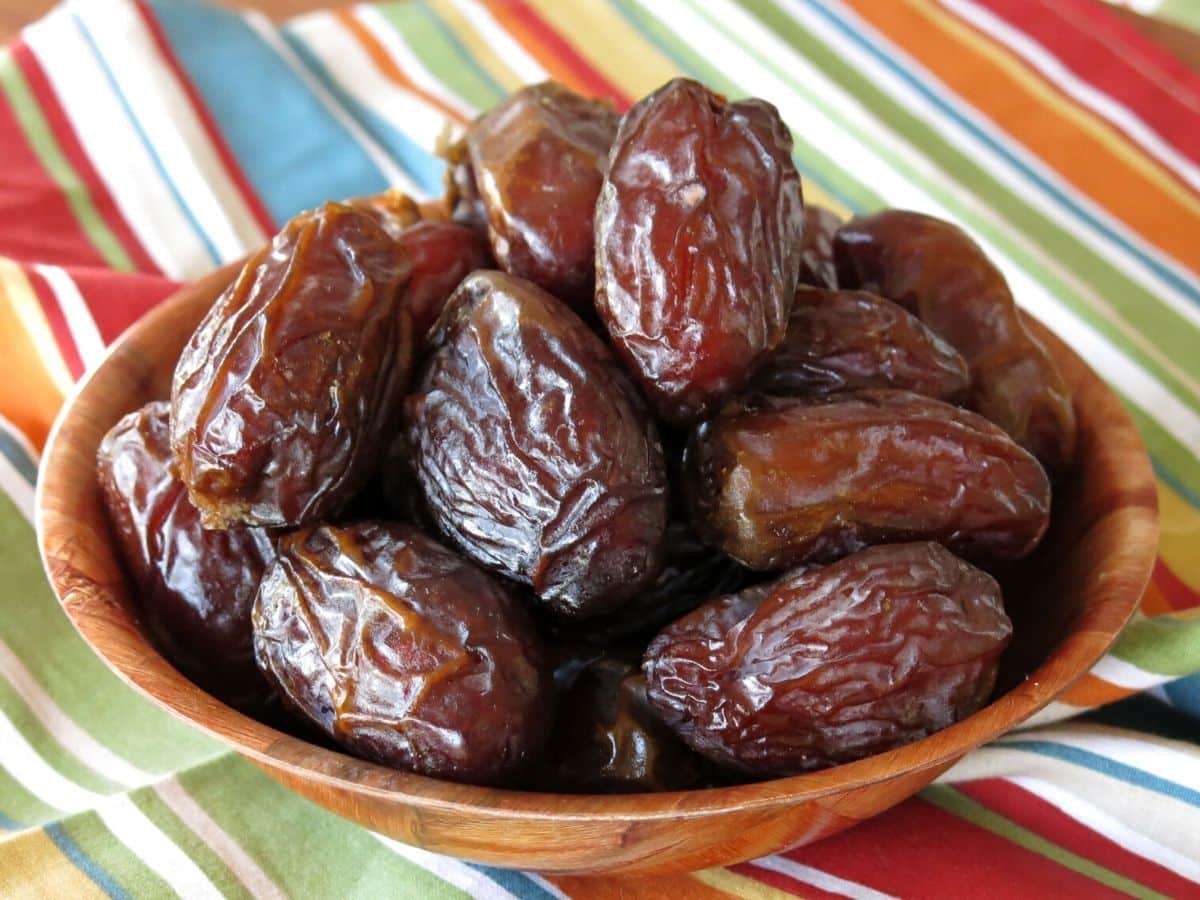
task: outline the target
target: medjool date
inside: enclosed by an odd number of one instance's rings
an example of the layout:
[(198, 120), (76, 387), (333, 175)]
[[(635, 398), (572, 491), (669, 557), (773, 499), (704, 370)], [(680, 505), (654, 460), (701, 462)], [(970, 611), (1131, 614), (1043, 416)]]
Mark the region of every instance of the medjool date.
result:
[(618, 353), (636, 377), (660, 418), (683, 424), (707, 415), (747, 382), (764, 357), (782, 341), (798, 277), (804, 217), (800, 178), (791, 159), (792, 139), (774, 107), (760, 99), (730, 103), (693, 81), (676, 78), (636, 105), (622, 120), (596, 210), (596, 306)]
[(871, 547), (823, 568), (804, 568), (788, 574), (774, 585), (711, 602), (665, 629), (647, 648), (644, 664), (649, 700), (678, 735), (696, 751), (718, 763), (761, 776), (783, 776), (851, 761), (914, 741), (957, 722), (985, 705), (994, 685), (999, 656), (1012, 637), (996, 581), (933, 542)]
[(290, 706), (304, 714), (342, 746), (377, 762), (430, 775), (468, 782), (498, 783), (518, 774), (540, 751), (546, 737), (552, 695), (539, 641), (521, 605), (484, 572), (408, 525), (365, 522), (343, 528), (326, 526), (301, 530), (280, 538), (277, 559), (265, 573), (253, 609), (254, 642), (259, 665)]
[(842, 221), (837, 215), (828, 209), (807, 203), (804, 212), (804, 229), (801, 245), (801, 261), (799, 279), (800, 284), (832, 290), (838, 287), (833, 247), (833, 238)]

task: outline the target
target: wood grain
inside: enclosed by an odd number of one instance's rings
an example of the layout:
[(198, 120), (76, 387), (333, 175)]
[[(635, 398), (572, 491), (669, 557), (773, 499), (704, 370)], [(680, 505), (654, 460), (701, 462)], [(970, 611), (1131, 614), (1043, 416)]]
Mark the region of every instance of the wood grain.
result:
[(1101, 657), (1134, 610), (1151, 572), (1157, 545), (1156, 493), (1150, 463), (1132, 422), (1113, 393), (1074, 353), (1037, 323), (1030, 323), (1055, 355), (1075, 392), (1081, 434), (1079, 463), (1055, 496), (1055, 519), (1044, 550), (1005, 578), (1007, 598), (1018, 632), (1004, 666), (1005, 692), (979, 713), (922, 741), (866, 760), (811, 774), (738, 787), (653, 795), (575, 796), (527, 793), (447, 783), (386, 768), (305, 742), (241, 715), (205, 694), (177, 673), (142, 635), (109, 535), (94, 474), (95, 451), (103, 434), (124, 413), (166, 395), (175, 358), (196, 324), (235, 270), (229, 266), (167, 300), (127, 332), (73, 396), (58, 420), (45, 454), (37, 505), (39, 543), (52, 585), (78, 631), (121, 677), (155, 702), (240, 752), (274, 778), (338, 814), (405, 842), (484, 863), (560, 873), (665, 872), (732, 863), (820, 839), (876, 814), (920, 789), (969, 750), (1004, 733), (1056, 697)]

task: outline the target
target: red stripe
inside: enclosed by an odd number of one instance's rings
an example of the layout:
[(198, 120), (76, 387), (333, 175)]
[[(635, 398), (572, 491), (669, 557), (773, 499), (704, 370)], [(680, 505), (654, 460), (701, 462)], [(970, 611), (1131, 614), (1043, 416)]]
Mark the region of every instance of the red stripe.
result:
[(83, 230), (57, 184), (43, 168), (32, 148), (25, 139), (15, 112), (0, 95), (0, 195), (0, 254), (20, 261), (60, 263), (79, 261), (94, 264), (103, 264), (101, 257)]
[(1129, 109), (1177, 152), (1200, 164), (1200, 77), (1184, 72), (1168, 75), (1165, 60), (1179, 62), (1147, 40), (1143, 35), (1091, 0), (1054, 0), (1053, 4), (1040, 0), (1037, 10), (1031, 9), (1028, 0), (978, 0), (984, 6), (1045, 48), (1076, 76)]
[[(123, 247), (137, 270), (151, 272), (157, 268), (141, 243), (119, 210), (112, 196), (75, 135), (74, 131), (54, 92), (40, 63), (27, 45), (19, 40), (9, 45), (13, 56), (23, 73), (42, 113), (49, 125), (59, 148), (85, 187), (94, 206), (105, 223)], [(78, 254), (54, 262), (77, 265), (89, 265), (93, 263), (94, 252), (88, 255)]]
[(1156, 560), (1152, 577), (1154, 584), (1168, 604), (1174, 610), (1181, 611), (1195, 608), (1200, 606), (1200, 593), (1196, 592), (1180, 579), (1169, 567), (1160, 556)]
[(1021, 899), (1039, 896), (1091, 900), (1124, 895), (916, 797), (839, 835), (787, 853), (788, 857), (840, 877), (899, 896), (995, 898)]
[(1098, 834), (1039, 797), (1004, 779), (987, 779), (958, 785), (960, 791), (1024, 827), (1047, 838), (1063, 848), (1143, 885), (1173, 898), (1200, 894), (1200, 886)]
[(757, 881), (777, 889), (803, 897), (810, 900), (843, 900), (847, 895), (827, 892), (808, 883), (760, 866), (754, 863), (743, 863), (728, 867), (730, 871)]
[(631, 105), (631, 99), (618, 88), (576, 51), (572, 45), (523, 0), (507, 0), (506, 6), (508, 11), (525, 26), (534, 37), (567, 68), (569, 69), (592, 96), (609, 99), (622, 111)]
[(278, 229), (264, 203), (257, 194), (221, 133), (198, 91), (175, 54), (164, 30), (145, 0), (136, 0), (135, 5), (159, 52), (187, 96), (192, 107), (230, 177), (256, 221), (267, 235), (272, 235)]
[(85, 366), (63, 312), (49, 283), (34, 268), (22, 266), (32, 287), (50, 327), (60, 352), (72, 377), (77, 380), (84, 373)]
[(106, 344), (111, 343), (131, 324), (175, 290), (179, 285), (163, 277), (139, 274), (116, 273), (109, 270), (95, 268), (68, 270), (90, 311), (102, 338)]

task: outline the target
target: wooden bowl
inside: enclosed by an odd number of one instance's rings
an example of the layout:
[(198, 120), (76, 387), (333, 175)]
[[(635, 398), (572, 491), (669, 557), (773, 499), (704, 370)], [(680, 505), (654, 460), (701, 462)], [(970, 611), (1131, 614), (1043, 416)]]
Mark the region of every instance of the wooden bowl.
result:
[(647, 795), (583, 796), (528, 793), (455, 784), (390, 769), (303, 741), (238, 713), (195, 687), (164, 659), (140, 629), (104, 515), (93, 466), (100, 439), (122, 414), (165, 396), (178, 353), (203, 314), (234, 273), (229, 267), (173, 295), (130, 329), (76, 391), (57, 421), (44, 457), (37, 502), (39, 540), (46, 570), (63, 607), (85, 640), (121, 677), (153, 701), (236, 750), (274, 778), (329, 810), (400, 841), (478, 862), (555, 873), (666, 872), (729, 864), (818, 840), (868, 818), (912, 795), (976, 746), (1005, 733), (1056, 697), (1100, 659), (1133, 612), (1151, 573), (1157, 545), (1156, 489), (1150, 463), (1133, 423), (1114, 394), (1074, 353), (1036, 322), (1029, 323), (1055, 355), (1074, 391), (1080, 426), (1080, 458), (1075, 470), (1055, 494), (1054, 525), (1040, 553), (1006, 578), (1006, 598), (1016, 625), (1016, 639), (1004, 663), (997, 699), (975, 715), (935, 735), (896, 750), (826, 771), (743, 786)]

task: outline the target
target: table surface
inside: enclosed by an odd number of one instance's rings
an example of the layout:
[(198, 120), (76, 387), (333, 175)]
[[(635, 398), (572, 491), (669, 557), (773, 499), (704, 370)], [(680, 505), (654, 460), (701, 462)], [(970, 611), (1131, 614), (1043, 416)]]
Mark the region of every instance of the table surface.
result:
[[(1200, 72), (1200, 34), (1190, 30), (1113, 6), (1114, 12), (1133, 24), (1161, 46), (1176, 55), (1193, 68)], [(23, 25), (39, 16), (56, 4), (57, 0), (4, 0), (0, 13), (0, 43), (9, 40)], [(347, 5), (336, 0), (219, 0), (230, 6), (255, 7), (275, 19), (283, 19), (310, 10)]]

